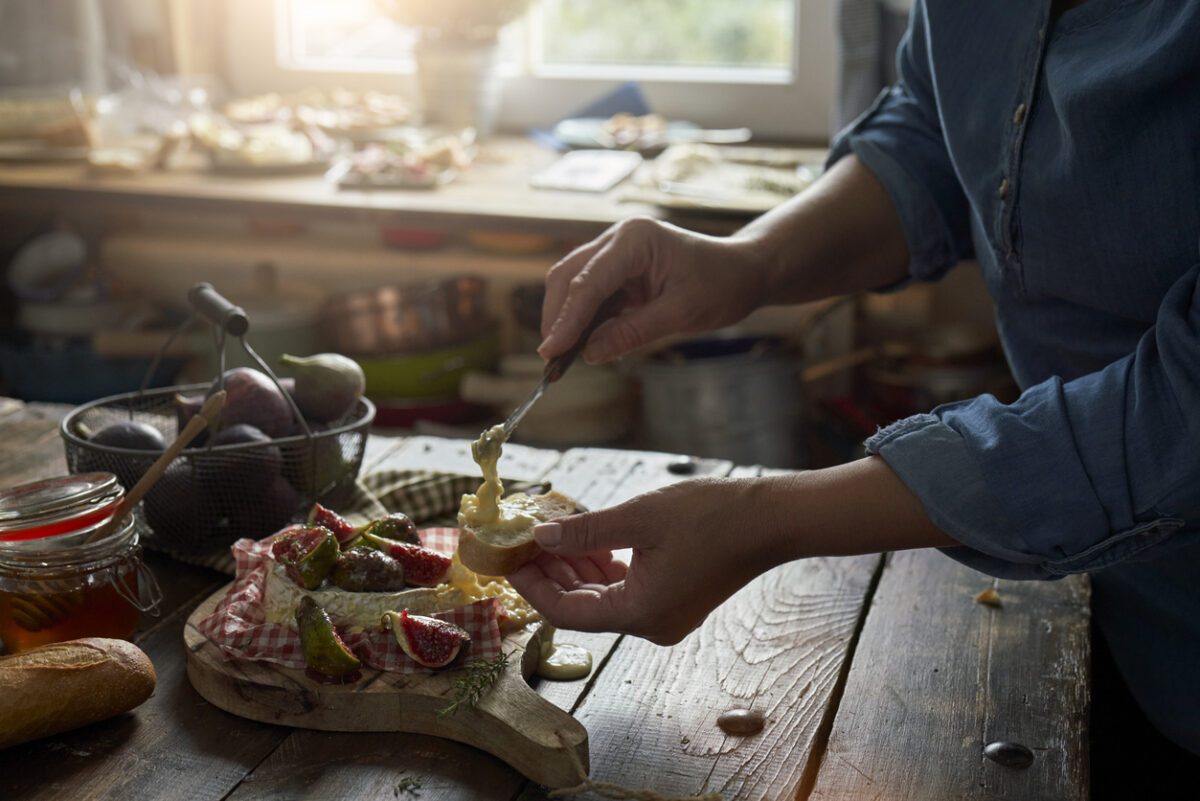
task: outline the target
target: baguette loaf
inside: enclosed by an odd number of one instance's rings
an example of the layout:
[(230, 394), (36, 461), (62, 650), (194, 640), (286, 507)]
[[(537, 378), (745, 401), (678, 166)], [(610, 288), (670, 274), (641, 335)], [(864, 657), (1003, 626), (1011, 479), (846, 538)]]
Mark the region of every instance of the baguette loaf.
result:
[(150, 696), (155, 687), (156, 675), (149, 658), (138, 647), (124, 640), (101, 638), (84, 638), (42, 646), (28, 651), (0, 657), (0, 744), (2, 748), (65, 731), (108, 718), (138, 706)]
[(518, 494), (499, 501), (499, 518), (493, 522), (480, 524), (472, 520), (468, 515), (460, 511), (458, 554), (461, 563), (478, 574), (486, 576), (504, 576), (509, 575), (538, 554), (540, 549), (533, 537), (532, 528), (539, 523), (572, 514), (577, 506), (573, 500), (553, 490), (544, 494), (533, 496)]

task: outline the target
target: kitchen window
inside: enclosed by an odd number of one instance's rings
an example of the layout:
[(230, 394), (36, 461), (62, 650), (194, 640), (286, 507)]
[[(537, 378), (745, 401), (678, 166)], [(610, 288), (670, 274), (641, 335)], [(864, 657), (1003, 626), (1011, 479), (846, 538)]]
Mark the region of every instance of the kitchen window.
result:
[[(824, 141), (828, 132), (835, 74), (832, 0), (539, 0), (525, 16), (502, 31), (501, 50), (504, 90), (501, 126), (512, 129), (546, 126), (627, 80), (636, 80), (654, 111), (712, 127), (747, 125), (759, 136)], [(232, 3), (228, 14), (230, 75), (236, 92), (243, 94), (327, 85), (382, 88), (391, 80), (398, 91), (409, 85), (414, 68), (412, 50), (417, 34), (384, 15), (375, 0), (277, 0), (273, 3)]]

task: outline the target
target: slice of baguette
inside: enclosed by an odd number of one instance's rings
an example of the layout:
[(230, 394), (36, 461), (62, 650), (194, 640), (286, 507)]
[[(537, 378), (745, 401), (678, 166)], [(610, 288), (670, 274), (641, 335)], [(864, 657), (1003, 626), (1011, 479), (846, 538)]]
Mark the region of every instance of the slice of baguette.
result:
[(157, 678), (152, 663), (143, 651), (128, 641), (106, 638), (85, 638), (50, 644), (0, 658), (0, 749), (69, 730), (108, 718), (138, 706), (152, 695)]
[(536, 524), (572, 514), (577, 508), (573, 500), (552, 490), (542, 495), (517, 494), (500, 500), (501, 519), (494, 524), (480, 526), (471, 524), (463, 515), (459, 515), (459, 533), (458, 556), (461, 563), (475, 573), (485, 576), (504, 576), (509, 575), (538, 554), (540, 549), (533, 537), (532, 529)]

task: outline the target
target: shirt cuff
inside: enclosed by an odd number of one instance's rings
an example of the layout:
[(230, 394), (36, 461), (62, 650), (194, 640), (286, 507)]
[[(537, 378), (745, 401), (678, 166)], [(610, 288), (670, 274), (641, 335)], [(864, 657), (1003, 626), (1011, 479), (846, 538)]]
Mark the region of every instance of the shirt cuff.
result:
[(1129, 558), (1170, 538), (1186, 524), (1181, 518), (1161, 517), (1114, 533), (1079, 551), (1065, 554), (1059, 542), (1029, 541), (1026, 527), (1008, 517), (996, 501), (986, 476), (961, 435), (934, 414), (917, 414), (887, 426), (866, 440), (866, 453), (880, 456), (918, 498), (933, 522), (962, 546), (942, 549), (949, 557), (984, 573), (1006, 579), (1054, 579), (1073, 573), (1092, 572)]
[[(913, 279), (924, 281), (936, 280), (958, 264), (960, 259), (952, 244), (954, 238), (942, 212), (934, 197), (922, 183), (913, 179), (902, 164), (891, 155), (891, 151), (903, 147), (903, 143), (884, 130), (871, 129), (871, 123), (888, 106), (892, 90), (885, 89), (867, 110), (838, 135), (832, 145), (826, 164), (826, 168), (851, 152), (883, 184), (900, 218), (910, 256), (908, 270)], [(912, 282), (905, 280), (886, 287), (884, 292), (902, 288)]]

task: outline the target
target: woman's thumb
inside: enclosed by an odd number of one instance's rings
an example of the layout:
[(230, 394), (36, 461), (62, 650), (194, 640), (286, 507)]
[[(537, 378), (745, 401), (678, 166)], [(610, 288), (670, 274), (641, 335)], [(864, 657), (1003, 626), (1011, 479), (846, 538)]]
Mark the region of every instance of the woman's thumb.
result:
[(582, 555), (631, 547), (625, 536), (628, 527), (620, 524), (621, 515), (613, 510), (577, 514), (536, 525), (533, 529), (534, 537), (543, 550), (560, 555)]

